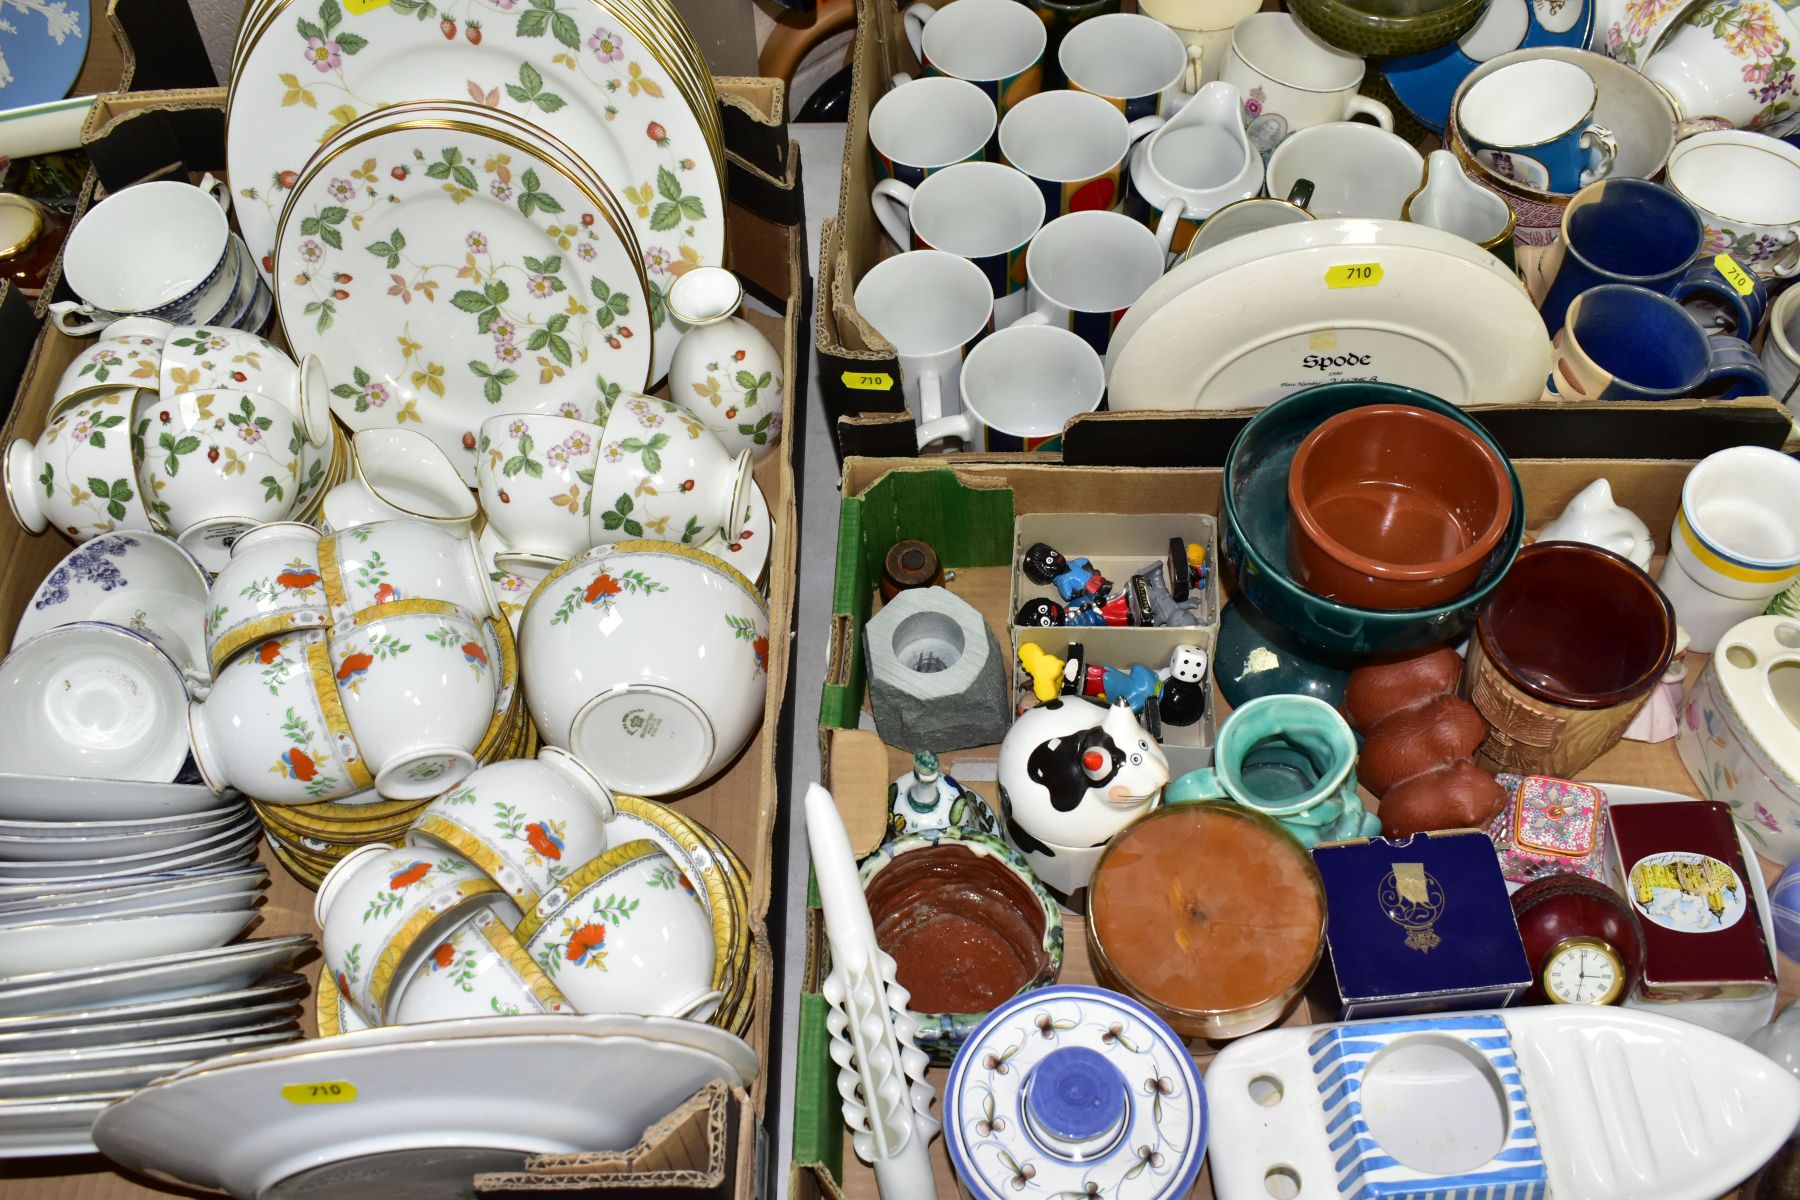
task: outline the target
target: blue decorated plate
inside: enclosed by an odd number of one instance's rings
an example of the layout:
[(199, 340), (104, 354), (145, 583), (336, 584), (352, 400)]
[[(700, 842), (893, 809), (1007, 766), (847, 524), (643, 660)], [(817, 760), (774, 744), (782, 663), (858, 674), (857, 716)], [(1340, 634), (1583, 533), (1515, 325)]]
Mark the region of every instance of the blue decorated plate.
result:
[(0, 0), (0, 109), (12, 109), (64, 98), (73, 84), (83, 64), (91, 27), (91, 14), (87, 0)]
[(1495, 0), (1480, 21), (1460, 39), (1428, 53), (1391, 60), (1381, 69), (1384, 77), (1405, 109), (1419, 122), (1441, 135), (1448, 119), (1452, 99), (1464, 78), (1483, 62), (1517, 49), (1545, 46), (1586, 47), (1595, 21), (1592, 0)]

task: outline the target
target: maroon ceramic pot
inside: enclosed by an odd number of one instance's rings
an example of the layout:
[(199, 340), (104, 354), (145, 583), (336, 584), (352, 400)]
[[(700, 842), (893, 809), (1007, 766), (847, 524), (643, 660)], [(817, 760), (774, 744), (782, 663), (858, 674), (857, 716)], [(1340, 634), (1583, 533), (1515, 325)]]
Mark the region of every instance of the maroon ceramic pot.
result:
[(1471, 590), (1505, 533), (1512, 514), (1513, 495), (1508, 463), (1470, 428), (1439, 414), (1408, 405), (1389, 404), (1355, 408), (1324, 422), (1302, 442), (1292, 461), (1287, 488), (1291, 516), (1287, 548), (1289, 571), (1301, 586), (1328, 599), (1363, 608), (1412, 609), (1444, 603)]

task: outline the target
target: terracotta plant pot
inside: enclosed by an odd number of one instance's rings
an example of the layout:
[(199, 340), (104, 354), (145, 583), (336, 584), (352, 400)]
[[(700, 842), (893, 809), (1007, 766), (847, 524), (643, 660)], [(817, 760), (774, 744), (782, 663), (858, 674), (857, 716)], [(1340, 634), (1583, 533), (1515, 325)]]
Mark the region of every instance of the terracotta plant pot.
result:
[(1357, 408), (1325, 421), (1302, 442), (1289, 471), (1287, 490), (1290, 511), (1288, 563), (1297, 583), (1321, 596), (1364, 607), (1391, 609), (1417, 608), (1450, 600), (1472, 588), (1504, 535), (1512, 515), (1511, 467), (1493, 447), (1463, 424), (1410, 405), (1386, 404)]
[(1676, 622), (1669, 602), (1647, 574), (1618, 554), (1579, 542), (1537, 542), (1523, 550), (1479, 617), (1464, 672), (1462, 691), (1493, 727), (1479, 753), (1493, 764), (1513, 771), (1571, 778), (1616, 743), (1667, 667), (1675, 648)]

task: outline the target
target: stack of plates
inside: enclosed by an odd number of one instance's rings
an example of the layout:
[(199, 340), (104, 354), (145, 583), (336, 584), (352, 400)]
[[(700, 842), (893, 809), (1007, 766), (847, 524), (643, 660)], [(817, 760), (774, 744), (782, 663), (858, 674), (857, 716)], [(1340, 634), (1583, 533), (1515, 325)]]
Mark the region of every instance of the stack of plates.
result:
[(224, 801), (202, 787), (0, 775), (0, 1157), (87, 1152), (91, 1121), (106, 1104), (177, 1068), (232, 1051), (296, 1038), (304, 982), (297, 975), (251, 986), (311, 946), (310, 937), (238, 942), (257, 917), (256, 904), (268, 872), (252, 862), (258, 831), (254, 816), (235, 796)]
[(93, 1131), (99, 1149), (124, 1167), (184, 1185), (225, 1191), (244, 1200), (310, 1195), (433, 1197), (465, 1195), (478, 1173), (519, 1171), (531, 1155), (626, 1151), (675, 1106), (714, 1081), (747, 1088), (758, 1072), (757, 1056), (739, 1037), (689, 1021), (631, 1016), (510, 1016), (381, 1028), (319, 1042), (242, 1053), (225, 1062), (204, 1064), (153, 1084), (106, 1111)]
[(570, 10), (533, 2), (470, 21), (423, 2), (348, 7), (337, 0), (262, 0), (246, 17), (235, 54), (228, 105), (228, 159), (243, 237), (272, 276), (282, 323), (293, 348), (324, 359), (335, 413), (354, 430), (414, 423), (442, 447), (472, 484), (477, 426), (493, 412), (542, 412), (595, 417), (597, 400), (620, 389), (644, 391), (667, 372), (675, 341), (664, 297), (679, 268), (723, 262), (725, 157), (716, 98), (705, 62), (667, 0), (608, 0)]
[[(370, 790), (335, 801), (298, 805), (269, 804), (253, 800), (250, 805), (266, 832), (275, 856), (302, 882), (314, 890), (337, 862), (357, 848), (372, 843), (399, 844), (418, 815), (435, 797), (413, 800), (389, 800)], [(535, 756), (538, 746), (537, 733), (524, 708), (516, 646), (511, 625), (504, 619), (483, 620), (488, 639), (489, 661), (502, 664), (495, 710), (488, 729), (474, 752), (478, 766), (502, 760)]]

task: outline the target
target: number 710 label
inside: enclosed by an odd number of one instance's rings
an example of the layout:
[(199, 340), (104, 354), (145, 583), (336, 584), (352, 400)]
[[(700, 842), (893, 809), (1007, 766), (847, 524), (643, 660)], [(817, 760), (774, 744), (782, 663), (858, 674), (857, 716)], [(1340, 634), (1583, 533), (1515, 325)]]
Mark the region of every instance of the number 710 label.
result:
[(1330, 268), (1324, 276), (1327, 287), (1333, 289), (1377, 286), (1383, 278), (1383, 269), (1379, 263), (1361, 263), (1359, 264), (1343, 264)]
[(280, 1091), (283, 1098), (296, 1105), (351, 1103), (357, 1098), (357, 1090), (354, 1084), (347, 1081), (326, 1081), (313, 1083), (303, 1083), (284, 1086)]

